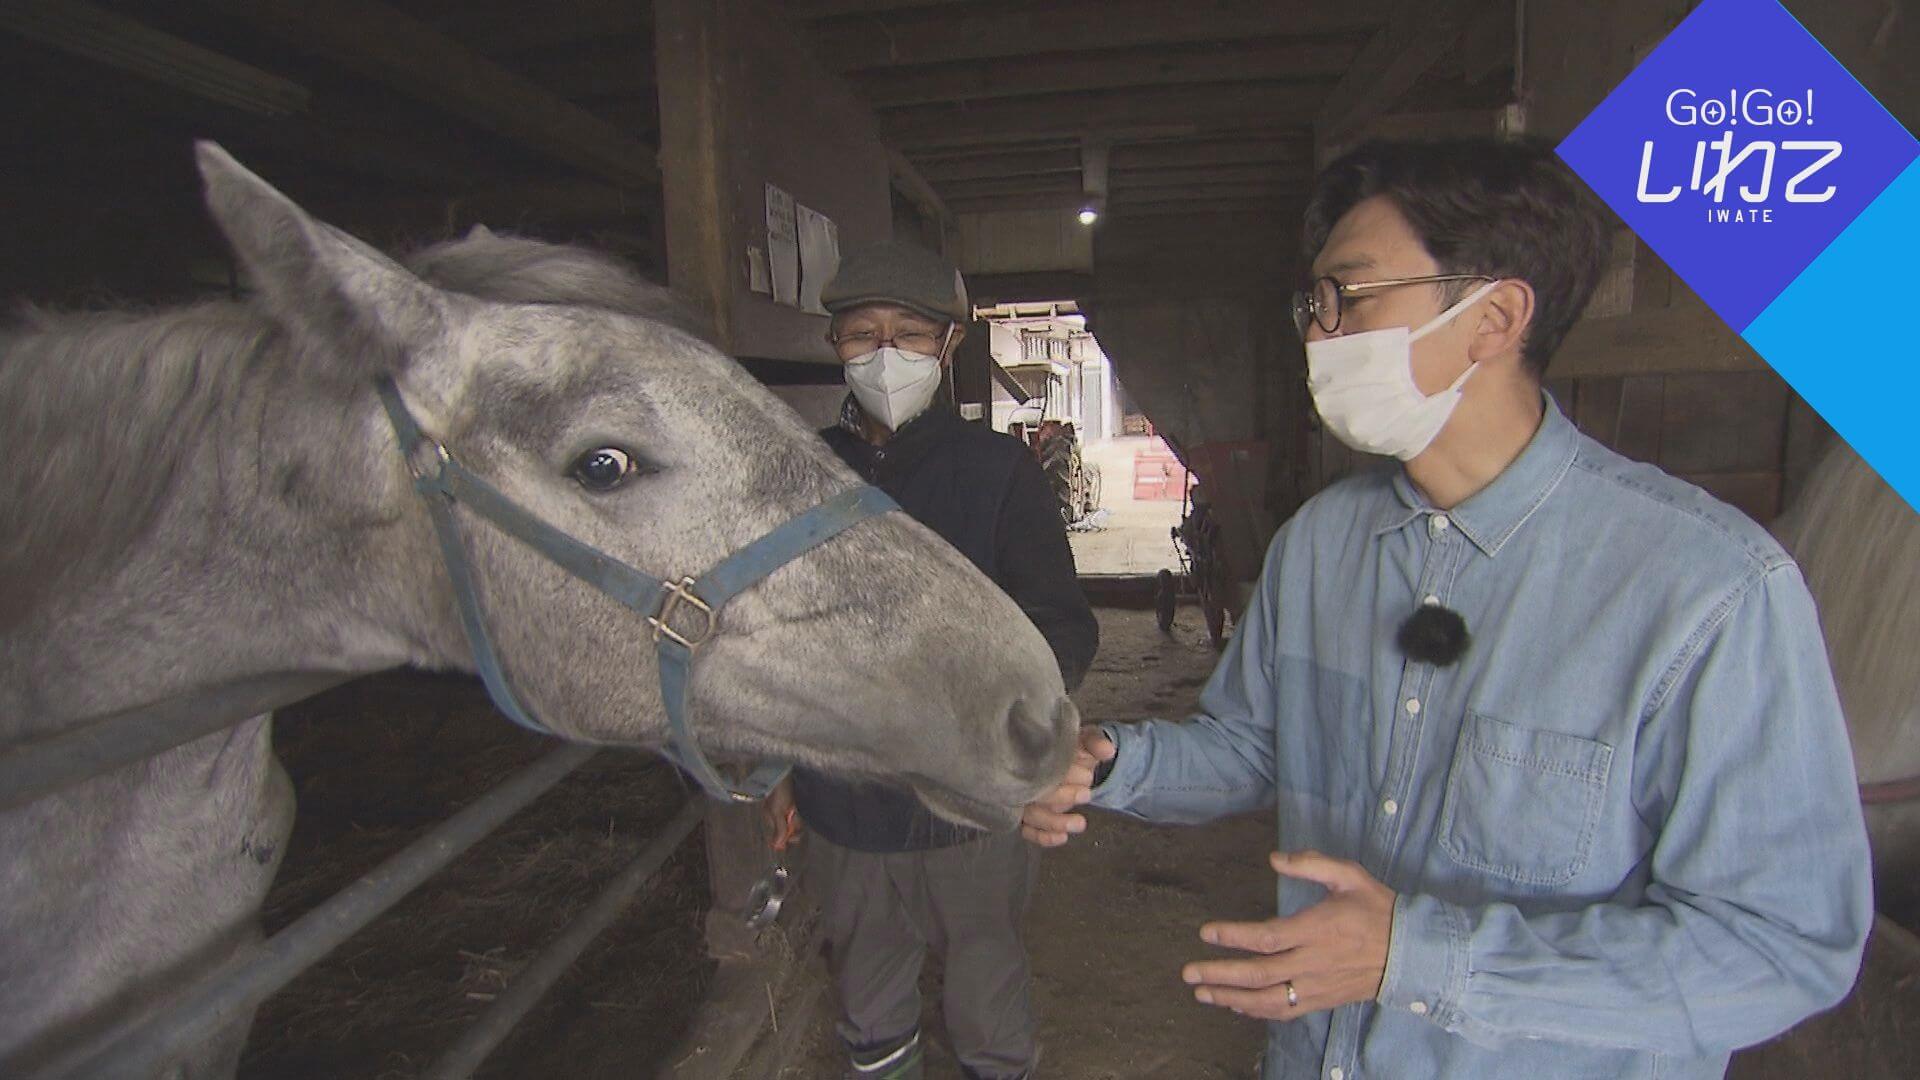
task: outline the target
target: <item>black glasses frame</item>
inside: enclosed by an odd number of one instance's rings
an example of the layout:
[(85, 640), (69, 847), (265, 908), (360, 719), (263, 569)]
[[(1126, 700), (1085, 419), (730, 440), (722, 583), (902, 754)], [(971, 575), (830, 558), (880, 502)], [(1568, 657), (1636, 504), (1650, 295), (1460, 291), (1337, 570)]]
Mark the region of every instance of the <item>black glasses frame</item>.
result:
[[(1344, 283), (1328, 274), (1314, 280), (1310, 288), (1292, 293), (1292, 312), (1297, 331), (1304, 340), (1309, 321), (1318, 326), (1329, 335), (1338, 331), (1343, 310), (1342, 297), (1382, 289), (1454, 281), (1497, 281), (1496, 277), (1479, 274), (1438, 274), (1351, 283)], [(1330, 321), (1320, 302), (1322, 286), (1332, 286), (1326, 291), (1333, 299)]]

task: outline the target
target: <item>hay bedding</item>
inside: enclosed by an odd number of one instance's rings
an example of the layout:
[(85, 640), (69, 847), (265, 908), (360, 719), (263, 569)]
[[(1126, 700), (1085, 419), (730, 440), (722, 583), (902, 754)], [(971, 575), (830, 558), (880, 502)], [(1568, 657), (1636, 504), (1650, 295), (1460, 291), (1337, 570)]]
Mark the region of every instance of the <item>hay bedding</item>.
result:
[[(253, 1027), (240, 1076), (256, 1080), (361, 1077), (395, 1080), (417, 1076), (674, 813), (687, 795), (672, 770), (650, 757), (609, 750), (576, 772), (262, 1007)], [(276, 722), (275, 744), (295, 784), (299, 812), (285, 861), (266, 903), (264, 921), (271, 934), (551, 747), (551, 741), (520, 731), (492, 711), (477, 683), (408, 672), (363, 679), (283, 712)], [(704, 856), (696, 833), (614, 926), (604, 933), (480, 1073), (481, 1077), (568, 1076), (570, 1080), (655, 1075), (700, 1002), (710, 970), (700, 932), (706, 890)]]

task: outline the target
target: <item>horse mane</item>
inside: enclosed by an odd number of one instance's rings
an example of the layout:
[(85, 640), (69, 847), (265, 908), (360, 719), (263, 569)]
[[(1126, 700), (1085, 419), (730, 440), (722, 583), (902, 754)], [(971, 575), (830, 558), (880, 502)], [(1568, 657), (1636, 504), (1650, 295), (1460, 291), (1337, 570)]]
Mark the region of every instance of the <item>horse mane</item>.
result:
[(1772, 531), (1794, 555), (1818, 605), (1833, 671), (1862, 771), (1895, 750), (1901, 732), (1920, 724), (1920, 663), (1915, 662), (1914, 643), (1920, 640), (1920, 516), (1843, 441), (1837, 438), (1807, 480), (1794, 504), (1772, 524)]
[[(0, 332), (0, 428), (8, 439), (0, 458), (0, 631), (10, 630), (63, 585), (104, 574), (157, 520), (189, 449), (225, 417), (229, 405), (252, 377), (275, 370), (288, 356), (289, 339), (260, 305), (219, 299), (180, 307), (65, 313), (25, 305)], [(467, 237), (425, 247), (401, 259), (416, 275), (441, 288), (491, 301), (589, 306), (665, 323), (709, 341), (713, 335), (702, 314), (675, 293), (647, 281), (616, 259), (586, 250), (474, 229)]]
[(712, 344), (715, 335), (709, 320), (681, 294), (647, 280), (621, 261), (589, 249), (494, 233), (478, 226), (465, 237), (426, 246), (401, 259), (405, 265), (424, 280), (440, 288), (498, 302), (591, 307), (664, 323)]
[(0, 426), (8, 440), (0, 470), (0, 630), (11, 629), (60, 585), (104, 573), (152, 525), (172, 488), (177, 467), (201, 434), (216, 424), (251, 372), (286, 348), (283, 335), (262, 315), (236, 302), (209, 302), (173, 309), (59, 313), (27, 306), (0, 335)]

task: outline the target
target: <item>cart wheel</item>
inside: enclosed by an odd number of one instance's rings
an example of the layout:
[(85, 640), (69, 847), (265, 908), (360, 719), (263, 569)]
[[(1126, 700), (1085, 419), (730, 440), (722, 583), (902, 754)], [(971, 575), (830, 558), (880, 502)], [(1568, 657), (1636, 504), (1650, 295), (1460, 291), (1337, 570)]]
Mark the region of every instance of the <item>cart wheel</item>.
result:
[(1163, 633), (1170, 632), (1174, 619), (1177, 601), (1177, 590), (1174, 576), (1170, 570), (1162, 568), (1158, 573), (1156, 581), (1155, 604), (1158, 627)]

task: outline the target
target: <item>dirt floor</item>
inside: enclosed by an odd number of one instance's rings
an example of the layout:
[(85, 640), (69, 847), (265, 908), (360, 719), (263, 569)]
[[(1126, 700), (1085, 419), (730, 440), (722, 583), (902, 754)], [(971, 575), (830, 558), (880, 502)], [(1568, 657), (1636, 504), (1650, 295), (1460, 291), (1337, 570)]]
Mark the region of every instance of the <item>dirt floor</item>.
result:
[[(1262, 1036), (1260, 1025), (1194, 1002), (1178, 976), (1182, 963), (1208, 955), (1196, 932), (1211, 918), (1264, 918), (1273, 912), (1273, 875), (1264, 862), (1275, 835), (1270, 817), (1261, 813), (1196, 828), (1151, 828), (1109, 815), (1095, 815), (1088, 833), (1044, 857), (1028, 930), (1043, 1057), (1046, 1080), (1213, 1080), (1250, 1077)], [(1187, 715), (1218, 656), (1207, 642), (1198, 608), (1181, 607), (1171, 638), (1158, 632), (1151, 611), (1100, 609), (1102, 643), (1093, 671), (1075, 698), (1089, 722)], [(782, 1073), (782, 1080), (827, 1080), (845, 1066), (831, 1029), (830, 996), (797, 1062)], [(938, 965), (930, 965), (923, 987), (930, 1043), (928, 1076), (938, 1080), (959, 1077), (938, 1018)]]

